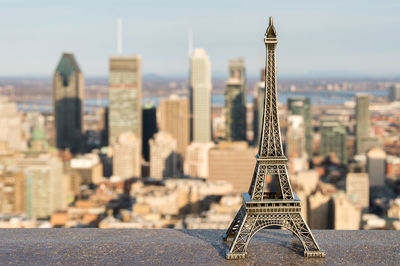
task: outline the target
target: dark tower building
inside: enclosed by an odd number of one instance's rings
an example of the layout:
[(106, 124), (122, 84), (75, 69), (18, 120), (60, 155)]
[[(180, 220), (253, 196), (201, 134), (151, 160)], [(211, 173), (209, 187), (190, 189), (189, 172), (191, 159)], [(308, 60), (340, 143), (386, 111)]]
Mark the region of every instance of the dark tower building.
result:
[(225, 110), (226, 136), (228, 141), (246, 141), (246, 110), (247, 94), (246, 79), (245, 68), (243, 59), (239, 58), (230, 60), (229, 65), (229, 78), (226, 83), (225, 92)]
[(56, 147), (60, 149), (69, 149), (73, 153), (80, 152), (82, 149), (82, 131), (83, 109), (84, 87), (84, 80), (83, 75), (72, 53), (64, 53), (61, 58), (55, 71), (53, 78), (53, 104), (54, 110), (55, 132)]
[(99, 126), (100, 138), (101, 147), (105, 147), (108, 146), (108, 131), (109, 127), (108, 122), (108, 107), (103, 107), (105, 108), (100, 108), (98, 111), (100, 118)]
[(143, 156), (146, 161), (149, 161), (149, 141), (157, 131), (156, 110), (155, 106), (152, 104), (147, 104), (143, 106), (142, 115), (143, 126), (142, 127), (142, 152)]

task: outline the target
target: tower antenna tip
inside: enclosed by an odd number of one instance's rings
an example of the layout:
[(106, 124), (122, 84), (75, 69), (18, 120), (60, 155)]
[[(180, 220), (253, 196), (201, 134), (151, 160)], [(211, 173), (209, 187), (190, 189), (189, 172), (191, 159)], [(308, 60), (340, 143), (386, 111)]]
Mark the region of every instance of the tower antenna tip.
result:
[(269, 26), (267, 27), (266, 34), (264, 34), (268, 37), (266, 38), (276, 38), (277, 35), (276, 32), (275, 28), (273, 24), (273, 18), (271, 15), (269, 18)]

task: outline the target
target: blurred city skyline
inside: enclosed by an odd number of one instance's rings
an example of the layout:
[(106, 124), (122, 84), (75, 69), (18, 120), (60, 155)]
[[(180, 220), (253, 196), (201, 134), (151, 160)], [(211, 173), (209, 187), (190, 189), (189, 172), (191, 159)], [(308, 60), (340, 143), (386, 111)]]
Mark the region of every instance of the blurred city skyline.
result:
[(377, 1), (367, 4), (361, 1), (344, 1), (328, 3), (313, 1), (299, 3), (294, 1), (283, 4), (266, 1), (245, 2), (233, 1), (204, 2), (166, 1), (137, 1), (129, 3), (122, 1), (87, 1), (80, 3), (76, 1), (34, 1), (7, 1), (1, 1), (0, 29), (3, 40), (0, 44), (0, 57), (4, 63), (0, 65), (0, 76), (30, 76), (51, 77), (59, 58), (61, 52), (68, 50), (74, 53), (86, 77), (108, 75), (108, 57), (117, 53), (117, 18), (121, 17), (123, 21), (123, 55), (137, 54), (141, 55), (143, 64), (142, 69), (144, 74), (154, 74), (168, 76), (188, 76), (188, 43), (189, 31), (193, 31), (194, 47), (205, 48), (211, 59), (213, 76), (227, 76), (228, 59), (240, 56), (245, 59), (248, 76), (259, 76), (259, 72), (264, 64), (264, 45), (260, 38), (264, 33), (269, 14), (273, 16), (279, 33), (279, 72), (281, 76), (348, 77), (370, 76), (375, 77), (400, 77), (398, 65), (400, 58), (400, 52), (397, 46), (400, 42), (399, 21), (400, 2), (388, 1), (383, 5)]
[[(0, 16), (0, 60), (0, 154), (0, 228), (66, 227), (129, 228), (226, 229), (237, 213), (255, 205), (279, 216), (278, 209), (289, 210), (300, 234), (304, 236), (304, 225), (298, 224), (300, 217), (313, 229), (331, 229), (344, 230), (377, 229), (400, 230), (400, 73), (396, 64), (399, 60), (396, 3), (381, 6), (353, 1), (348, 4), (292, 4), (289, 9), (278, 5), (275, 9), (260, 1), (249, 6), (223, 1), (206, 8), (197, 3), (144, 2), (128, 5), (118, 1), (110, 5), (100, 1), (64, 2), (39, 1), (34, 4), (19, 0), (7, 4)], [(117, 18), (123, 18), (123, 56), (117, 56)], [(266, 40), (264, 34), (269, 14), (274, 16), (276, 32), (271, 19)], [(194, 32), (194, 50), (189, 49), (189, 28)], [(292, 189), (302, 201), (301, 209), (298, 201), (293, 202)], [(254, 194), (241, 198), (241, 192), (249, 191)], [(269, 60), (263, 63), (265, 53)], [(266, 74), (261, 77), (261, 67)]]

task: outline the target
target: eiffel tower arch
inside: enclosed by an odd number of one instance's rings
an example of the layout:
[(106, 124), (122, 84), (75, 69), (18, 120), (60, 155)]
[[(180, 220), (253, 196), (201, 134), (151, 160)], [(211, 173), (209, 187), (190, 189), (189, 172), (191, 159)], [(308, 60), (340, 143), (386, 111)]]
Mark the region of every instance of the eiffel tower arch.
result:
[(300, 200), (294, 192), (291, 187), (286, 165), (287, 160), (283, 153), (277, 107), (276, 66), (276, 46), (278, 42), (276, 31), (271, 16), (264, 40), (266, 48), (265, 83), (265, 89), (263, 122), (255, 168), (253, 176), (248, 193), (243, 193), (243, 203), (227, 231), (223, 236), (223, 240), (233, 239), (231, 245), (226, 254), (226, 259), (234, 259), (245, 258), (247, 255), (247, 248), (252, 238), (259, 230), (273, 226), (277, 226), (285, 228), (291, 231), (293, 235), (299, 239), (304, 249), (304, 257), (325, 257), (325, 253), (320, 248), (301, 214), (301, 207)]

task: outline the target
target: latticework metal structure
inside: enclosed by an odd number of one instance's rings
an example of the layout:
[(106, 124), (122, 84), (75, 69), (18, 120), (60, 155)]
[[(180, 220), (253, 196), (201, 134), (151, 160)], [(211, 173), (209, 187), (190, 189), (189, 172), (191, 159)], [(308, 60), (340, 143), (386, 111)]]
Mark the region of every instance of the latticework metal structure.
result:
[(274, 27), (272, 17), (270, 17), (269, 25), (266, 32), (264, 41), (266, 46), (265, 87), (266, 91), (264, 101), (264, 108), (262, 132), (257, 156), (256, 164), (249, 192), (243, 194), (243, 204), (232, 222), (223, 239), (233, 238), (232, 243), (226, 254), (226, 259), (237, 259), (246, 257), (248, 244), (254, 235), (261, 229), (273, 226), (283, 227), (291, 231), (300, 241), (304, 248), (304, 257), (325, 257), (325, 252), (321, 251), (301, 213), (301, 207), (299, 198), (292, 190), (287, 172), (286, 164), (287, 160), (283, 153), (278, 116), (277, 103), (276, 70), (276, 46), (278, 42), (276, 31)]

